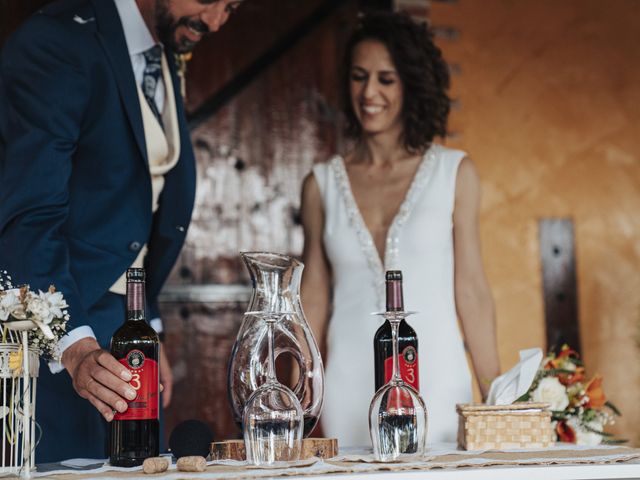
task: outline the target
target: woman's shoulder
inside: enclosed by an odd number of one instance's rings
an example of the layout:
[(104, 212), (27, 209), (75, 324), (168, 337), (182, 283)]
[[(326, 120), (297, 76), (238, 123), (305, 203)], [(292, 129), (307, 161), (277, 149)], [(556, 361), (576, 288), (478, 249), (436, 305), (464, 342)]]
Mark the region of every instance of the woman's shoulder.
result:
[(324, 160), (314, 163), (310, 172), (309, 175), (312, 175), (324, 177), (329, 173), (331, 169), (341, 164), (345, 163), (344, 157), (339, 154), (334, 154)]
[(432, 151), (437, 154), (438, 157), (449, 160), (455, 160), (460, 161), (464, 158), (468, 156), (466, 151), (445, 146), (441, 144), (437, 143), (433, 143), (429, 151)]
[(315, 169), (318, 165), (322, 168), (328, 166), (337, 161), (345, 161), (345, 156), (342, 155), (337, 153), (334, 153), (328, 157), (323, 160), (317, 161), (313, 164), (312, 168), (314, 168)]
[(318, 188), (320, 194), (324, 196), (331, 183), (331, 179), (336, 167), (343, 161), (342, 156), (335, 154), (325, 160), (314, 163), (310, 171), (305, 178), (303, 182), (303, 190)]
[(460, 167), (470, 159), (465, 151), (459, 149), (447, 147), (443, 145), (433, 143), (428, 152), (432, 157), (432, 164), (434, 169), (450, 178), (455, 178), (458, 174)]

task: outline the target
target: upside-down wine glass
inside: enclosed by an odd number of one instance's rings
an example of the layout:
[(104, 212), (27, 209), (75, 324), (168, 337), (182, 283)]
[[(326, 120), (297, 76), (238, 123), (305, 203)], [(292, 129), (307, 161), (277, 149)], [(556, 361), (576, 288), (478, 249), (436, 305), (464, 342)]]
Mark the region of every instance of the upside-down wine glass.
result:
[(375, 458), (380, 461), (392, 461), (402, 457), (419, 456), (425, 454), (427, 430), (427, 412), (425, 404), (417, 390), (402, 380), (400, 373), (398, 347), (398, 332), (400, 322), (406, 317), (415, 312), (393, 311), (378, 313), (391, 323), (392, 331), (393, 365), (391, 380), (376, 392), (370, 405), (369, 414), (369, 426)]
[(299, 460), (302, 448), (304, 417), (303, 411), (298, 399), (292, 390), (278, 382), (275, 371), (274, 338), (274, 326), (280, 319), (285, 317), (287, 313), (260, 313), (259, 315), (267, 323), (268, 349), (267, 381), (255, 390), (248, 399), (244, 409), (243, 418), (243, 425), (244, 437), (247, 460), (256, 465), (271, 465), (277, 462), (283, 462)]

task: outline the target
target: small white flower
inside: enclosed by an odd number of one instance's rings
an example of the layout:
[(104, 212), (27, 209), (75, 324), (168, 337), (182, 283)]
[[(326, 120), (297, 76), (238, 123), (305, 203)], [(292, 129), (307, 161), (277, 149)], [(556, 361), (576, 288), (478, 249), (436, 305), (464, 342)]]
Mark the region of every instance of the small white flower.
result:
[(0, 298), (0, 320), (5, 321), (11, 316), (20, 319), (26, 318), (26, 314), (24, 313), (24, 309), (20, 301), (19, 296), (20, 293), (18, 289), (12, 289), (3, 292), (3, 294)]
[(537, 388), (533, 392), (532, 397), (535, 402), (540, 402), (549, 403), (551, 410), (558, 411), (563, 411), (569, 404), (569, 400), (567, 394), (566, 389), (559, 381), (556, 377), (545, 377), (540, 382)]
[(3, 292), (0, 296), (0, 321), (6, 321), (9, 316), (11, 311), (15, 308), (15, 304), (19, 302), (18, 298), (10, 292)]
[(64, 311), (68, 306), (61, 292), (43, 292), (39, 291), (39, 297), (47, 302), (49, 310), (50, 310), (54, 318), (62, 318), (65, 313)]
[(45, 324), (49, 324), (53, 318), (53, 313), (50, 311), (48, 303), (43, 299), (38, 297), (35, 297), (30, 299), (28, 303), (27, 309), (35, 318), (37, 320)]
[(8, 290), (14, 288), (11, 281), (11, 277), (7, 272), (7, 271), (2, 270), (4, 271), (0, 271), (0, 291)]
[[(578, 417), (572, 417), (567, 420), (567, 424), (576, 432), (576, 444), (581, 445), (593, 446), (598, 445), (602, 442), (603, 437), (599, 434), (586, 429), (580, 421)], [(602, 432), (603, 430), (603, 425), (600, 419), (594, 419), (594, 420), (585, 424), (590, 429)]]

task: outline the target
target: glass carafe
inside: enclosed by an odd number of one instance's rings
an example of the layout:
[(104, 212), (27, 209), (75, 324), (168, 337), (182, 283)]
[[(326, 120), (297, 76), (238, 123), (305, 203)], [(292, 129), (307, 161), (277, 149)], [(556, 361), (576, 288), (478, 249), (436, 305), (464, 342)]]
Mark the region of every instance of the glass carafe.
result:
[(273, 342), (275, 362), (281, 354), (292, 359), (292, 370), (289, 384), (300, 402), (304, 417), (304, 437), (308, 436), (316, 425), (322, 407), (324, 383), (323, 365), (316, 341), (306, 321), (300, 302), (300, 283), (304, 264), (291, 256), (262, 252), (244, 252), (241, 256), (250, 274), (253, 289), (251, 299), (233, 347), (228, 370), (228, 393), (236, 424), (241, 428), (244, 410), (247, 401), (253, 392), (268, 381), (269, 362), (268, 325), (265, 319), (271, 314), (276, 314), (281, 318), (273, 327)]

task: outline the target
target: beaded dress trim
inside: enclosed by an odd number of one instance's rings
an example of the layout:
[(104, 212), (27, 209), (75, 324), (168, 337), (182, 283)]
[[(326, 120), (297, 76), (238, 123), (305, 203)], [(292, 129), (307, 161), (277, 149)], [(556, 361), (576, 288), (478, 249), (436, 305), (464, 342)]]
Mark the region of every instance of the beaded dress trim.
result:
[(372, 274), (378, 303), (377, 307), (380, 311), (384, 308), (385, 296), (385, 270), (398, 268), (399, 248), (399, 238), (400, 232), (412, 211), (424, 187), (428, 181), (434, 169), (436, 158), (440, 151), (440, 146), (432, 144), (423, 157), (404, 199), (389, 228), (386, 239), (384, 259), (380, 258), (374, 243), (371, 233), (365, 223), (358, 206), (355, 200), (344, 161), (341, 156), (335, 156), (329, 163), (344, 201), (350, 225), (354, 228), (358, 239)]

